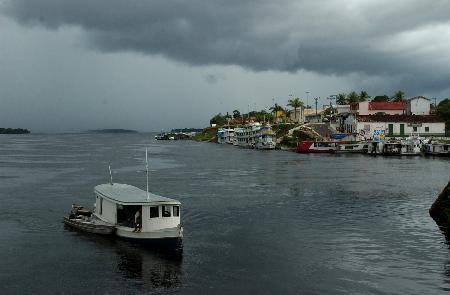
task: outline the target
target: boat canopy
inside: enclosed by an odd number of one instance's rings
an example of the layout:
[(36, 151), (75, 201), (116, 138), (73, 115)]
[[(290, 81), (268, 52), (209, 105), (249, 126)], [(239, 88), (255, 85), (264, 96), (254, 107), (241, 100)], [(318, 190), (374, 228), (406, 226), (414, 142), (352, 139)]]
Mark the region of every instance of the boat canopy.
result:
[(147, 197), (147, 192), (143, 190), (128, 184), (112, 183), (114, 184), (103, 184), (99, 185), (94, 188), (95, 193), (100, 195), (113, 201), (120, 204), (143, 204), (141, 205), (156, 203), (161, 203), (180, 204), (180, 202), (176, 200), (160, 196), (149, 192)]

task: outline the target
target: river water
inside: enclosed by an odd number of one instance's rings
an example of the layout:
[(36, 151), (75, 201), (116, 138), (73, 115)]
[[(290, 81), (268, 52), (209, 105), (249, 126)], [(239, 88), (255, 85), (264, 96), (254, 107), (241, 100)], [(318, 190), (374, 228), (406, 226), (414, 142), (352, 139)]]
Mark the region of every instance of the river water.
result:
[[(281, 151), (260, 151), (240, 149), (232, 146), (187, 141), (155, 142), (151, 134), (123, 134), (4, 135), (0, 140), (0, 294), (295, 294), (447, 294), (450, 289), (450, 249), (444, 237), (428, 214), (429, 207), (450, 178), (450, 159), (428, 158), (389, 158), (358, 155), (304, 155)], [(93, 186), (109, 182), (108, 163), (112, 165), (114, 182), (128, 183), (145, 189), (145, 147), (149, 149), (150, 167), (150, 187), (152, 192), (180, 200), (182, 204), (181, 216), (185, 234), (182, 258), (141, 247), (121, 240), (103, 238), (65, 229), (61, 221), (75, 201), (89, 207), (94, 203)]]

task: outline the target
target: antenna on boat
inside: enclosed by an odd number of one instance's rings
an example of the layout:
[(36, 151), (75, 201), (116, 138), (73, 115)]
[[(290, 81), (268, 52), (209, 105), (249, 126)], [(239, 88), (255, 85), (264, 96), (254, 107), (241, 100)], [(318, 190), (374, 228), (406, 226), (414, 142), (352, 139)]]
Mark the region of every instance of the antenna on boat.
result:
[(112, 175), (111, 166), (112, 165), (107, 166), (109, 167), (110, 180), (110, 184), (113, 185)]
[(147, 191), (146, 189), (147, 193), (147, 201), (149, 201), (149, 180), (148, 176), (149, 178), (148, 163), (148, 150), (146, 147), (146, 177), (147, 187), (146, 185)]

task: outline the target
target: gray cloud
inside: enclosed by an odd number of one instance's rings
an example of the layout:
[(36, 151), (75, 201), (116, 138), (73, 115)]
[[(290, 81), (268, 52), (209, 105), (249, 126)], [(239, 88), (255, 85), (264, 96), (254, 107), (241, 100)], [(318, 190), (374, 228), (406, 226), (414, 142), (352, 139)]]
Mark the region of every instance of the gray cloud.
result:
[[(450, 5), (447, 0), (436, 0), (432, 2), (420, 0), (400, 0), (396, 1), (378, 0), (357, 1), (353, 0), (296, 1), (242, 0), (214, 0), (206, 1), (192, 0), (156, 1), (134, 0), (76, 0), (7, 0), (2, 7), (5, 14), (26, 25), (38, 25), (54, 29), (65, 26), (78, 26), (83, 28), (88, 45), (98, 50), (109, 52), (122, 51), (133, 51), (145, 54), (160, 55), (192, 65), (237, 65), (256, 71), (272, 70), (293, 72), (305, 70), (327, 75), (346, 75), (355, 73), (368, 77), (377, 77), (378, 85), (424, 92), (438, 92), (449, 88), (450, 72), (450, 59), (447, 53), (450, 49)], [(212, 83), (217, 80), (213, 78), (205, 78)]]

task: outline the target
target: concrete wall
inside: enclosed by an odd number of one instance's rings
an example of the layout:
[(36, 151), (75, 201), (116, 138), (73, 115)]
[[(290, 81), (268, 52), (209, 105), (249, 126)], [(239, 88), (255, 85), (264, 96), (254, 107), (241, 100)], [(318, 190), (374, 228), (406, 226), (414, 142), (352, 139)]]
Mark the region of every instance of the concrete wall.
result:
[(410, 115), (429, 115), (430, 113), (430, 102), (429, 100), (422, 97), (418, 97), (408, 100), (407, 105), (407, 114)]

